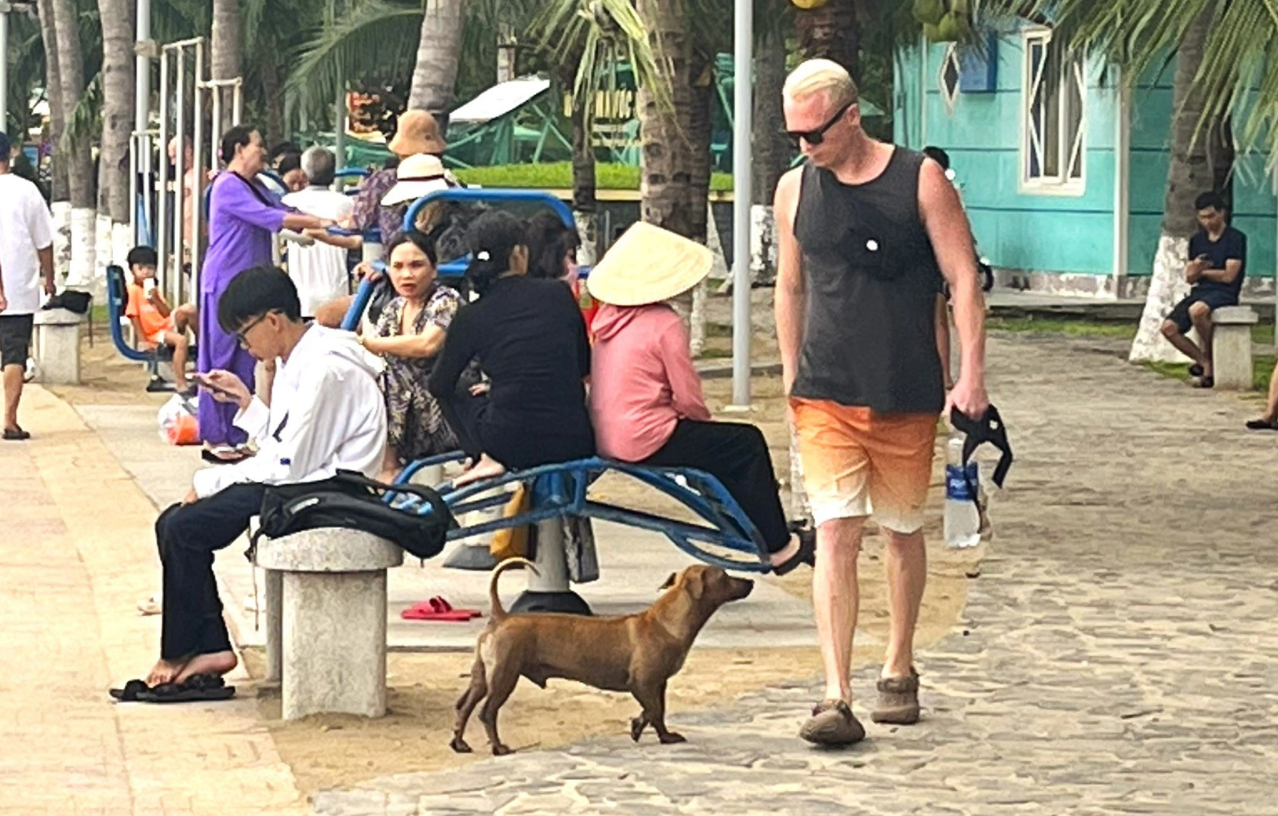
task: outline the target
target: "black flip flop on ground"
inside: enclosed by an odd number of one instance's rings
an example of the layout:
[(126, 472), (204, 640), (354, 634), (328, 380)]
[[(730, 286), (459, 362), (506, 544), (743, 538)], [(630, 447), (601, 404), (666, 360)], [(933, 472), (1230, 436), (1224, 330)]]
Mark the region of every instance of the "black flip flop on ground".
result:
[(1209, 376), (1197, 378), (1193, 383), (1194, 387), (1199, 388), (1209, 389), (1214, 387), (1214, 378)]
[(1248, 420), (1245, 424), (1247, 429), (1252, 430), (1278, 431), (1278, 420), (1256, 419), (1258, 420)]
[(188, 678), (180, 684), (168, 683), (151, 688), (142, 680), (131, 680), (121, 689), (110, 689), (110, 695), (121, 702), (171, 703), (227, 700), (235, 696), (235, 686), (225, 686), (222, 676), (209, 674), (200, 674)]
[(5, 428), (3, 431), (3, 439), (7, 441), (24, 441), (30, 439), (31, 434), (17, 425), (13, 428)]

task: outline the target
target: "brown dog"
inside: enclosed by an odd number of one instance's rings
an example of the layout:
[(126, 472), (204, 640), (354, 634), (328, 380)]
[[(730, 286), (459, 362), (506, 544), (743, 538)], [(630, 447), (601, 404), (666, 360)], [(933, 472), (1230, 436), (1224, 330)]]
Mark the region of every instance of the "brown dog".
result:
[(697, 565), (671, 575), (662, 588), (668, 590), (645, 612), (622, 617), (594, 617), (546, 613), (508, 616), (496, 592), (499, 574), (517, 563), (533, 568), (526, 559), (512, 557), (493, 570), (490, 584), (491, 618), (478, 640), (470, 685), (457, 702), (458, 715), (451, 746), (456, 752), (471, 752), (463, 736), (470, 714), (481, 701), (485, 701), (479, 715), (495, 756), (511, 752), (498, 736), (497, 715), (522, 675), (544, 689), (550, 677), (575, 680), (603, 690), (631, 692), (642, 707), (642, 713), (631, 721), (631, 737), (637, 742), (646, 725), (652, 724), (662, 744), (682, 742), (684, 737), (667, 729), (664, 722), (666, 682), (679, 671), (697, 634), (715, 611), (725, 603), (746, 598), (753, 589), (753, 581), (732, 577), (720, 568)]

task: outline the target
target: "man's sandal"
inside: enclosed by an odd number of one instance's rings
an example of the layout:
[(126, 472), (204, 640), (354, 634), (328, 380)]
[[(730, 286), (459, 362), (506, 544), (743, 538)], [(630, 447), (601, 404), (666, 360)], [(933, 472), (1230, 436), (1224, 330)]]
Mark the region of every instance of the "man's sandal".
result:
[(884, 724), (909, 725), (919, 722), (920, 708), (918, 700), (919, 676), (912, 667), (910, 676), (901, 678), (880, 678), (877, 683), (878, 701), (871, 715), (873, 722)]

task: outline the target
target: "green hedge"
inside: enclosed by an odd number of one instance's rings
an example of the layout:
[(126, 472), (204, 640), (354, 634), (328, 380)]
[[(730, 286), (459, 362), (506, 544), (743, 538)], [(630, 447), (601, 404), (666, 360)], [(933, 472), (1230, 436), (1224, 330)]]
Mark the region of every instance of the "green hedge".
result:
[[(572, 189), (572, 168), (569, 162), (558, 163), (530, 164), (478, 167), (455, 171), (458, 178), (466, 183), (498, 188)], [(639, 168), (620, 164), (597, 164), (596, 169), (597, 190), (639, 190)], [(711, 190), (717, 192), (731, 191), (733, 186), (731, 174), (713, 173), (711, 180)]]

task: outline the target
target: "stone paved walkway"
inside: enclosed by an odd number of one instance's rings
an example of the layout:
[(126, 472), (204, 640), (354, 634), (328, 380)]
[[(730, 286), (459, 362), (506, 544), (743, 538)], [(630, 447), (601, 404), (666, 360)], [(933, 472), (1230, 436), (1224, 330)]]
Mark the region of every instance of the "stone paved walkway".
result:
[[(870, 740), (847, 752), (809, 751), (794, 733), (821, 688), (815, 678), (671, 721), (691, 742), (674, 748), (616, 738), (480, 761), (461, 771), (386, 777), (352, 791), (325, 791), (314, 798), (315, 812), (327, 816), (489, 813), (504, 815), (577, 813), (888, 814), (1278, 814), (1278, 569), (1273, 488), (1278, 437), (1248, 434), (1241, 425), (1255, 407), (1229, 396), (1196, 391), (1125, 364), (1119, 348), (1086, 341), (1019, 337), (992, 340), (993, 395), (1008, 422), (1019, 457), (994, 511), (997, 538), (970, 590), (963, 627), (920, 658), (926, 719), (913, 728), (869, 727)], [(873, 669), (860, 670), (854, 689), (863, 696), (872, 692)]]

